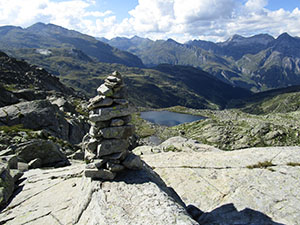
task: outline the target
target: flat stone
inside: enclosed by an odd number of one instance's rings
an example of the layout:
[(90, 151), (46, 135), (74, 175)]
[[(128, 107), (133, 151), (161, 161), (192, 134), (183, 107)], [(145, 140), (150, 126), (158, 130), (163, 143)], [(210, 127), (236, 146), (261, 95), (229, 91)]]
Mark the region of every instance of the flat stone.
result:
[(104, 140), (98, 145), (97, 150), (97, 157), (99, 158), (103, 156), (108, 155), (115, 153), (118, 153), (126, 151), (128, 147), (128, 143), (126, 139), (112, 139), (108, 140)]
[(125, 168), (124, 166), (120, 164), (116, 164), (109, 162), (107, 162), (107, 169), (113, 172), (117, 172), (116, 173), (123, 171)]
[(113, 172), (105, 169), (85, 169), (84, 173), (85, 177), (90, 177), (91, 179), (95, 179), (95, 180), (99, 179), (108, 180), (113, 180), (115, 178), (116, 174), (116, 173)]
[(125, 121), (124, 123), (124, 120), (120, 119), (112, 119), (111, 124), (110, 122), (110, 126), (116, 127), (114, 126), (120, 126), (124, 125)]
[(113, 95), (113, 90), (105, 85), (106, 84), (103, 84), (99, 86), (97, 90), (97, 92), (101, 95), (107, 96), (108, 97)]
[(112, 82), (108, 80), (107, 81), (106, 79), (104, 84), (108, 87), (113, 89), (116, 88), (122, 84), (116, 82)]
[(113, 100), (111, 98), (103, 96), (99, 96), (99, 95), (90, 100), (90, 104), (88, 105), (88, 109), (91, 110), (96, 108), (109, 106), (113, 104)]
[(129, 104), (128, 100), (124, 99), (116, 99), (112, 100), (115, 101), (113, 102), (119, 105), (128, 105)]
[(130, 153), (122, 163), (125, 167), (129, 169), (138, 170), (143, 168), (143, 164), (139, 156), (134, 155), (136, 154)]
[(105, 121), (109, 120), (113, 118), (116, 118), (131, 115), (129, 114), (133, 113), (133, 109), (131, 107), (127, 107), (119, 105), (117, 105), (117, 106), (105, 108), (95, 109), (91, 111), (90, 112), (89, 118), (92, 122)]
[(111, 82), (120, 83), (123, 81), (121, 79), (115, 76), (109, 76), (105, 79), (108, 80)]
[(125, 139), (131, 136), (134, 132), (134, 130), (135, 130), (133, 125), (125, 125), (127, 126), (112, 127), (100, 129), (99, 133), (103, 136), (102, 137), (109, 139), (113, 138), (118, 139)]

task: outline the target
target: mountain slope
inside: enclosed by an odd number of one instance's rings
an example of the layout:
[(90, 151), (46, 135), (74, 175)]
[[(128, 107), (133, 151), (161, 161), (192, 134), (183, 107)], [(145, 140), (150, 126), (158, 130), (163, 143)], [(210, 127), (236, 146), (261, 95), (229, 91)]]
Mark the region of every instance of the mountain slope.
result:
[(143, 67), (143, 64), (139, 58), (132, 54), (127, 52), (121, 51), (102, 42), (90, 36), (82, 34), (78, 32), (66, 29), (62, 27), (50, 24), (37, 23), (25, 29), (18, 27), (10, 26), (0, 27), (0, 49), (5, 50), (28, 48), (55, 48), (66, 47), (79, 49), (86, 54), (102, 62), (123, 64), (129, 66)]
[(249, 91), (242, 89), (233, 87), (215, 78), (203, 71), (192, 67), (184, 66), (161, 65), (150, 69), (146, 69), (129, 67), (119, 64), (112, 64), (102, 63), (92, 60), (79, 50), (64, 48), (49, 49), (46, 55), (35, 49), (22, 49), (9, 52), (45, 68), (49, 71), (54, 72), (60, 77), (61, 81), (79, 91), (81, 91), (90, 96), (95, 96), (97, 87), (103, 82), (103, 78), (117, 69), (124, 77), (125, 81), (129, 88), (129, 94), (130, 100), (139, 106), (164, 107), (179, 105), (196, 108), (223, 108), (230, 99), (237, 98), (241, 96), (247, 96), (251, 94)]
[(135, 37), (130, 39), (124, 38), (115, 38), (111, 40), (105, 40), (110, 44), (124, 50), (132, 52), (141, 58), (146, 65), (150, 66), (157, 65), (161, 63), (167, 63), (175, 65), (189, 65), (203, 69), (218, 78), (228, 83), (255, 91), (260, 91), (292, 85), (300, 84), (300, 52), (300, 39), (296, 37), (292, 37), (285, 33), (274, 39), (271, 35), (261, 34), (250, 37), (244, 37), (236, 35), (224, 42), (216, 43), (198, 40), (190, 41), (184, 44), (178, 43), (170, 39), (165, 41), (161, 40), (157, 41)]
[(237, 100), (233, 100), (227, 107), (234, 108), (240, 108), (242, 111), (253, 114), (258, 114), (281, 113), (287, 113), (296, 111), (300, 111), (300, 85), (296, 85), (298, 86), (293, 86), (285, 88), (278, 89), (257, 93), (249, 97), (243, 99)]

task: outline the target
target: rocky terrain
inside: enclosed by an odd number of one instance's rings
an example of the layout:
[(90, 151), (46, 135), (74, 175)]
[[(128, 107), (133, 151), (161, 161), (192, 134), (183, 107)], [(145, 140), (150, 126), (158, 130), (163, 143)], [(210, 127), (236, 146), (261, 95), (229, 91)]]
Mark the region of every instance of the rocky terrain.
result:
[[(207, 119), (171, 127), (158, 126), (143, 120), (131, 110), (122, 76), (116, 72), (107, 77), (98, 89), (98, 95), (88, 101), (85, 96), (65, 86), (55, 77), (42, 68), (30, 65), (24, 61), (8, 57), (5, 53), (0, 53), (0, 95), (0, 224), (205, 224), (275, 224), (299, 224), (300, 219), (299, 196), (300, 153), (299, 142), (299, 113), (297, 105), (297, 91), (288, 92), (281, 95), (269, 95), (267, 100), (256, 101), (254, 96), (249, 103), (240, 101), (240, 109), (214, 110), (200, 110), (181, 107), (173, 107), (168, 110), (204, 116)], [(167, 140), (156, 146), (141, 146), (134, 148), (135, 143), (148, 143), (143, 140), (135, 140), (144, 137), (157, 138), (159, 142)], [(195, 71), (185, 67), (176, 67), (179, 71), (167, 65), (162, 65), (159, 69), (165, 73), (169, 70), (182, 79), (182, 70)], [(228, 89), (227, 95), (235, 95)], [(223, 95), (216, 103), (221, 104)], [(286, 103), (291, 107), (283, 107)]]
[(299, 155), (300, 151), (300, 147), (284, 147), (252, 148), (235, 151), (222, 151), (213, 147), (179, 137), (173, 137), (160, 145), (155, 147), (139, 147), (134, 150), (135, 154), (140, 154), (143, 160), (152, 167), (157, 174), (165, 181), (167, 185), (171, 186), (188, 206), (188, 209), (200, 224), (299, 224), (300, 219), (299, 196), (299, 184), (300, 160)]
[(8, 57), (5, 53), (0, 52), (0, 90), (1, 94), (0, 105), (0, 159), (1, 171), (0, 194), (0, 206), (3, 207), (8, 202), (23, 171), (30, 169), (44, 167), (58, 167), (70, 165), (68, 158), (79, 158), (83, 159), (83, 155), (80, 144), (83, 137), (88, 131), (89, 127), (84, 109), (85, 100), (81, 95), (75, 92), (61, 83), (58, 78), (50, 74), (45, 70), (39, 67), (31, 65), (23, 61)]
[(114, 181), (92, 181), (91, 179), (82, 177), (85, 165), (81, 163), (72, 162), (72, 166), (57, 169), (47, 170), (35, 169), (25, 173), (22, 180), (19, 184), (19, 189), (7, 208), (4, 208), (0, 214), (0, 223), (5, 224), (102, 224), (179, 224), (198, 224), (193, 219), (189, 217), (185, 210), (184, 205), (172, 189), (168, 188), (160, 178), (150, 169), (145, 165), (143, 170), (139, 171), (133, 171), (122, 174)]
[[(259, 114), (252, 114), (245, 112), (240, 109), (216, 110), (199, 110), (182, 107), (174, 107), (163, 109), (182, 113), (186, 113), (206, 117), (206, 119), (170, 127), (159, 126), (143, 120), (136, 114), (134, 118), (136, 122), (136, 129), (142, 138), (141, 143), (145, 143), (149, 145), (153, 145), (149, 139), (159, 139), (158, 144), (163, 141), (171, 137), (179, 135), (191, 139), (225, 150), (235, 150), (244, 148), (255, 147), (280, 146), (299, 146), (299, 128), (300, 124), (298, 123), (300, 116), (299, 111), (294, 111), (294, 107), (282, 107), (281, 103), (278, 98), (274, 98), (278, 100), (274, 103), (280, 107), (276, 107), (276, 112), (269, 112), (265, 114), (260, 114), (261, 110), (258, 110)], [(282, 98), (283, 102), (288, 99)], [(290, 106), (294, 104), (291, 102)]]

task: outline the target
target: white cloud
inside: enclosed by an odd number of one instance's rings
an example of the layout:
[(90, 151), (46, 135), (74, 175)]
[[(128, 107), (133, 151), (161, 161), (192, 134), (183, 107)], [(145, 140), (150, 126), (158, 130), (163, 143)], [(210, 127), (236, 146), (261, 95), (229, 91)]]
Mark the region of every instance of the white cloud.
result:
[(273, 11), (266, 9), (269, 0), (249, 0), (244, 2), (237, 0), (139, 0), (138, 4), (134, 9), (129, 12), (130, 16), (119, 23), (114, 13), (110, 10), (102, 12), (92, 9), (96, 4), (96, 0), (62, 0), (58, 1), (50, 0), (9, 0), (0, 0), (0, 26), (9, 24), (25, 27), (29, 26), (37, 22), (52, 23), (95, 36), (99, 37), (103, 36), (110, 38), (117, 36), (130, 36), (137, 35), (154, 39), (161, 39), (172, 38), (178, 41), (183, 42), (192, 39), (204, 39), (216, 41), (223, 40), (236, 33), (247, 36), (259, 33), (269, 33), (276, 36), (283, 32), (287, 32), (295, 36), (300, 36), (300, 10), (297, 8), (292, 11), (287, 11), (283, 9)]
[(268, 0), (248, 0), (245, 5), (247, 9), (251, 12), (258, 12), (263, 11), (264, 7), (267, 6), (268, 2)]

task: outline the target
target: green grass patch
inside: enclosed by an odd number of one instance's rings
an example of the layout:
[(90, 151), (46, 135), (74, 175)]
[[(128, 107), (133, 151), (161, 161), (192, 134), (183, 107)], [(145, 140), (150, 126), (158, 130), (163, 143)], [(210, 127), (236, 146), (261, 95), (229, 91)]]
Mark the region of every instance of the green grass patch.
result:
[(181, 152), (182, 150), (183, 149), (179, 149), (174, 146), (175, 145), (171, 145), (163, 149), (164, 152)]
[(300, 163), (292, 162), (287, 163), (288, 166), (297, 167), (295, 166), (300, 166)]
[(0, 131), (2, 131), (8, 134), (11, 134), (20, 132), (24, 132), (29, 133), (33, 131), (34, 130), (24, 128), (23, 125), (24, 124), (16, 124), (18, 125), (8, 126), (0, 126)]
[(256, 164), (247, 166), (246, 168), (250, 169), (259, 168), (263, 168), (265, 169), (269, 167), (275, 166), (275, 164), (274, 164), (270, 161), (263, 161), (265, 162), (260, 162)]

